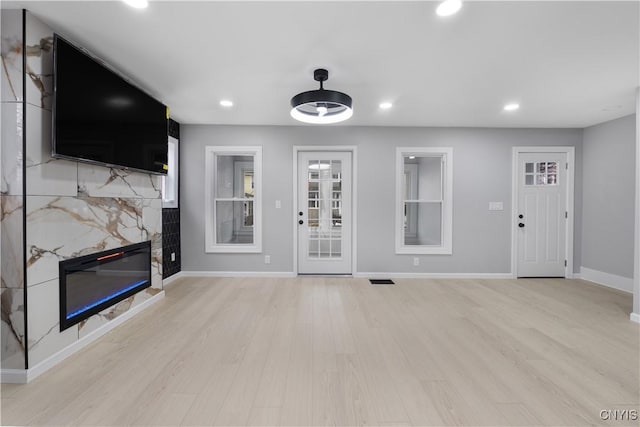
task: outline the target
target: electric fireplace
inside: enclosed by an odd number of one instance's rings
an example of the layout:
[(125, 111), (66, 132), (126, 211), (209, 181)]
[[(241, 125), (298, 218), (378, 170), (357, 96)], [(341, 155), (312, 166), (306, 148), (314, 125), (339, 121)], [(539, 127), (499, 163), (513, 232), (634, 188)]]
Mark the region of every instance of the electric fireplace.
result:
[(146, 288), (151, 286), (151, 250), (150, 241), (144, 242), (67, 260), (59, 262), (60, 306), (60, 332)]

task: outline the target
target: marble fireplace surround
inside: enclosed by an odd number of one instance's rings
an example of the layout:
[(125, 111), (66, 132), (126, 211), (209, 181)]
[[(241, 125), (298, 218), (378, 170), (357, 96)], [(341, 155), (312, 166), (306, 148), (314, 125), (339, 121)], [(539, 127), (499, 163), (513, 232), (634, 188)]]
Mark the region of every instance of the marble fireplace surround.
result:
[[(160, 176), (122, 170), (51, 158), (51, 110), (53, 65), (52, 50), (53, 30), (27, 11), (3, 10), (2, 17), (2, 138), (2, 269), (2, 382), (27, 382), (164, 296), (162, 277), (162, 217)], [(120, 247), (145, 241), (151, 241), (151, 286), (61, 332), (59, 314), (59, 261)]]

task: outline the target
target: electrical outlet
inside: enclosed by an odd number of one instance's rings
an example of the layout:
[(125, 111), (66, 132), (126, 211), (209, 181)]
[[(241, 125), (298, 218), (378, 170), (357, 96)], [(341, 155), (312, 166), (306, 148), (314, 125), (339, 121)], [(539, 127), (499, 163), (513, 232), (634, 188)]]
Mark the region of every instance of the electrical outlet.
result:
[(281, 200), (276, 200), (275, 203), (275, 207), (276, 209), (280, 209), (282, 207)]
[(271, 262), (271, 260), (270, 255), (265, 255), (264, 259), (264, 263), (266, 264), (270, 264)]
[(413, 260), (413, 266), (419, 266), (420, 262), (420, 261), (419, 257), (414, 257)]
[(174, 262), (176, 261), (176, 257), (175, 252), (172, 252), (171, 255), (171, 261)]
[(500, 211), (504, 210), (504, 206), (503, 202), (489, 202), (489, 210), (492, 211)]

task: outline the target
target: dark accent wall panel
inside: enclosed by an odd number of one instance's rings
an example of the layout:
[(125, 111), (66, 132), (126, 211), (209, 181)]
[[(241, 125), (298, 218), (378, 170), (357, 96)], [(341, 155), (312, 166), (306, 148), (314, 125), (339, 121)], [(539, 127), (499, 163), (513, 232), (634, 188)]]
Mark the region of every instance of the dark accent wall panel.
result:
[[(179, 206), (180, 196), (180, 191), (178, 191), (178, 208), (163, 208), (162, 212), (163, 246), (163, 279), (171, 276), (181, 271), (181, 256), (180, 233), (180, 210)], [(169, 118), (168, 132), (171, 137), (176, 138), (179, 142), (180, 136), (180, 124)], [(180, 158), (180, 145), (178, 142), (178, 158)], [(172, 261), (172, 254), (175, 254), (175, 260)], [(180, 175), (180, 170), (178, 170), (178, 176)], [(180, 183), (179, 176), (178, 183)]]
[[(166, 208), (162, 210), (162, 219), (163, 259), (163, 278), (169, 277), (181, 271), (180, 240), (180, 208)], [(175, 254), (175, 261), (172, 261), (172, 253)]]
[(180, 124), (172, 119), (169, 119), (168, 132), (169, 136), (179, 140), (180, 138)]

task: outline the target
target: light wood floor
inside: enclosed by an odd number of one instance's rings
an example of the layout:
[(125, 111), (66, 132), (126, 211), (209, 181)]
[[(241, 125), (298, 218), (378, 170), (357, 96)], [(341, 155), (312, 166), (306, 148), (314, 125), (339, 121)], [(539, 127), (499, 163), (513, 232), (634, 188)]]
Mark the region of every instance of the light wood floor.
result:
[(396, 286), (373, 286), (363, 279), (329, 278), (266, 279), (248, 278), (182, 278), (168, 289), (166, 298), (27, 385), (2, 385), (2, 424), (7, 425), (364, 425), (638, 425), (638, 421), (601, 421), (600, 410), (639, 410), (639, 326), (629, 321), (632, 296), (576, 280), (397, 280)]

